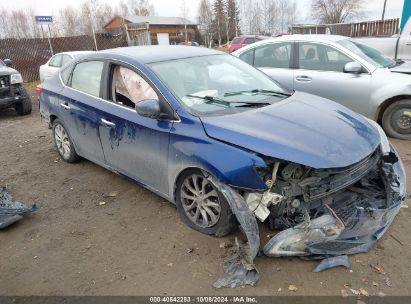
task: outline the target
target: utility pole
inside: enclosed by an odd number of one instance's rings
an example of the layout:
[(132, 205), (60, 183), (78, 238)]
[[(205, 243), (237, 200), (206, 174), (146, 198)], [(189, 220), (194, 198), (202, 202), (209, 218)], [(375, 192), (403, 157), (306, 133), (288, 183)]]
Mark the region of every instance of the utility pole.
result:
[(384, 3), (382, 15), (382, 21), (384, 21), (385, 16), (386, 6), (387, 0), (384, 0)]

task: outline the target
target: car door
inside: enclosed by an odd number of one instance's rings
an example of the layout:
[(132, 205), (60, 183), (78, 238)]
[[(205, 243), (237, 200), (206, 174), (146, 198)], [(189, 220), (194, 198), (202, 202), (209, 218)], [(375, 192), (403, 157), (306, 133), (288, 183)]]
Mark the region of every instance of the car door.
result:
[(105, 64), (103, 60), (92, 60), (88, 61), (81, 61), (75, 65), (65, 87), (62, 92), (59, 107), (60, 111), (59, 118), (63, 120), (68, 130), (73, 141), (78, 154), (88, 159), (101, 165), (105, 164), (104, 156), (99, 135), (99, 129), (101, 122), (101, 107), (104, 102), (101, 98), (101, 91), (102, 75)]
[(288, 89), (293, 91), (293, 82), (294, 70), (289, 67), (291, 67), (291, 63), (293, 48), (293, 41), (287, 42), (277, 42), (260, 45), (241, 54), (239, 58), (253, 65), (278, 82)]
[[(135, 103), (145, 99), (157, 99), (161, 108), (170, 107), (164, 98), (149, 79), (139, 71), (130, 66), (119, 65), (112, 63), (107, 71), (107, 95), (99, 129), (100, 137), (106, 161), (111, 168), (136, 180), (151, 188), (164, 194), (168, 194), (168, 156), (169, 134), (174, 121), (167, 119), (157, 119), (140, 116), (135, 109)], [(123, 74), (117, 74), (121, 67)], [(121, 86), (118, 81), (124, 82)]]
[(305, 42), (296, 42), (298, 49), (296, 61), (297, 61), (297, 68), (294, 72), (294, 89), (323, 97), (340, 103), (357, 112), (362, 113), (365, 105), (370, 101), (371, 75), (364, 67), (363, 72), (359, 74), (348, 73), (344, 73), (344, 67), (346, 63), (355, 61), (341, 51), (330, 45), (321, 43)]

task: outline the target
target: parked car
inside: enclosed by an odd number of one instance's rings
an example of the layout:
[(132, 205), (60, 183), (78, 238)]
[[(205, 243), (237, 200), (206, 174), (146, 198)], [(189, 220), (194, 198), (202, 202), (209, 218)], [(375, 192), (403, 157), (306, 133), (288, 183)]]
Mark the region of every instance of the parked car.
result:
[(42, 82), (46, 79), (50, 78), (52, 76), (63, 66), (71, 61), (75, 58), (88, 53), (92, 51), (74, 51), (72, 52), (66, 52), (58, 53), (52, 56), (45, 64), (40, 66), (39, 71), (40, 81)]
[(391, 37), (367, 37), (355, 38), (355, 40), (359, 42), (374, 48), (378, 50), (392, 59), (398, 59), (406, 61), (411, 61), (411, 17), (404, 27), (400, 35), (396, 35)]
[[(263, 73), (233, 56), (212, 49), (181, 46), (142, 46), (100, 51), (75, 60), (50, 79), (43, 82), (40, 97), (40, 114), (51, 128), (55, 145), (62, 159), (70, 163), (84, 157), (108, 169), (131, 178), (176, 205), (183, 221), (194, 229), (207, 234), (222, 236), (237, 228), (238, 221), (247, 225), (258, 219), (269, 222), (273, 228), (282, 229), (320, 219), (324, 225), (315, 227), (316, 232), (311, 234), (304, 230), (296, 230), (307, 232), (302, 238), (281, 239), (266, 248), (267, 254), (292, 254), (296, 249), (294, 245), (298, 243), (298, 254), (312, 246), (324, 245), (323, 249), (333, 248), (330, 239), (346, 244), (352, 252), (365, 248), (363, 243), (376, 241), (375, 234), (387, 228), (400, 208), (405, 192), (405, 175), (401, 160), (378, 124), (338, 104), (320, 97), (301, 92), (289, 92)], [(258, 230), (249, 236), (258, 239)], [(324, 234), (319, 227), (326, 227)], [(301, 239), (308, 242), (300, 245)]]
[(327, 98), (340, 103), (349, 108), (381, 124), (389, 136), (402, 139), (411, 139), (411, 76), (411, 64), (400, 61), (394, 61), (376, 50), (347, 37), (328, 35), (291, 35), (278, 38), (268, 39), (236, 51), (233, 55), (256, 67), (289, 89), (306, 92)]
[(230, 53), (235, 51), (247, 45), (252, 44), (259, 41), (269, 38), (271, 38), (267, 36), (253, 35), (243, 35), (236, 37), (230, 42), (229, 47), (229, 51)]
[(199, 47), (200, 46), (198, 42), (193, 41), (189, 41), (187, 42), (182, 42), (178, 43), (178, 45), (193, 46)]
[(30, 96), (22, 85), (23, 79), (20, 73), (16, 70), (11, 67), (13, 62), (9, 59), (5, 59), (4, 61), (0, 60), (0, 109), (9, 108), (14, 108), (16, 112), (20, 115), (27, 115), (31, 113), (32, 109), (32, 104)]

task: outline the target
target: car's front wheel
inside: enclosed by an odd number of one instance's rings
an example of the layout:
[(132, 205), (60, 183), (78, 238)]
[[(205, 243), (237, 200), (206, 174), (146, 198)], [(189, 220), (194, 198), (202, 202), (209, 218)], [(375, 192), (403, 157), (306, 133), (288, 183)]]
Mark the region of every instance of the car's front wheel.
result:
[(60, 155), (65, 162), (72, 163), (77, 161), (81, 158), (77, 154), (71, 139), (63, 123), (59, 119), (55, 119), (53, 123), (52, 129), (54, 142), (57, 149)]
[(24, 88), (21, 88), (21, 94), (22, 98), (21, 102), (15, 104), (15, 111), (16, 111), (18, 115), (27, 115), (31, 113), (32, 111), (32, 102), (30, 96)]
[(400, 100), (390, 105), (385, 111), (382, 118), (382, 124), (384, 129), (387, 134), (391, 137), (402, 139), (411, 139), (411, 100)]
[(237, 221), (228, 203), (223, 195), (209, 179), (199, 170), (189, 170), (182, 175), (177, 182), (176, 193), (176, 205), (181, 218), (188, 226), (198, 231), (208, 235), (223, 236), (228, 234), (236, 229), (238, 225)]

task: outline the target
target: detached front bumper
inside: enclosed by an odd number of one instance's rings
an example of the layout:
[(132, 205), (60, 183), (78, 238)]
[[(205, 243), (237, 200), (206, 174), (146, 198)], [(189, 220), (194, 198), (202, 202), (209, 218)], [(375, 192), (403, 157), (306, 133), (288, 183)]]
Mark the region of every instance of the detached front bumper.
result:
[(368, 252), (376, 241), (381, 237), (391, 224), (402, 206), (406, 191), (405, 187), (406, 183), (405, 170), (396, 150), (391, 146), (391, 156), (397, 157), (398, 161), (391, 163), (383, 158), (379, 165), (381, 169), (381, 175), (386, 191), (386, 201), (368, 200), (365, 205), (364, 200), (356, 199), (348, 195), (326, 206), (324, 214), (312, 220), (309, 224), (305, 223), (283, 231), (274, 236), (264, 247), (264, 253), (269, 256), (308, 256), (312, 255), (331, 256)]

